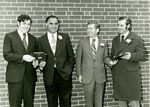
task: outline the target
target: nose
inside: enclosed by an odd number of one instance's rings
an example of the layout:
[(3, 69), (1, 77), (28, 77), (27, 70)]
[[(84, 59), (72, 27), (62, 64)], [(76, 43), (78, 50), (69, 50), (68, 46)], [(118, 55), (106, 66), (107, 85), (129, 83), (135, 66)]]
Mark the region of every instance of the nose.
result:
[(30, 25), (26, 24), (25, 23), (25, 27), (30, 27)]

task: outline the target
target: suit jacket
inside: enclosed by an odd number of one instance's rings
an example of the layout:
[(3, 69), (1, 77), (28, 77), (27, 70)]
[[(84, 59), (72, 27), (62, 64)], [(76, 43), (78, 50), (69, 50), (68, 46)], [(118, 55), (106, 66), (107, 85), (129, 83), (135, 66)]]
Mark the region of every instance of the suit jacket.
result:
[(15, 32), (8, 33), (5, 35), (3, 47), (3, 55), (5, 60), (8, 61), (7, 67), (6, 70), (6, 81), (9, 82), (18, 82), (22, 81), (25, 73), (25, 75), (28, 81), (33, 82), (37, 81), (36, 80), (36, 72), (32, 65), (32, 63), (26, 62), (23, 61), (23, 55), (28, 54), (32, 54), (35, 50), (36, 52), (36, 38), (32, 35), (28, 33), (28, 37), (29, 41), (28, 45), (28, 49), (26, 50), (20, 37), (17, 31), (13, 31)]
[(48, 57), (46, 62), (46, 66), (44, 67), (43, 72), (44, 83), (48, 85), (51, 85), (53, 83), (54, 71), (54, 62), (56, 65), (56, 67), (59, 74), (64, 80), (67, 80), (72, 77), (71, 76), (74, 66), (74, 54), (72, 46), (68, 34), (60, 33), (58, 33), (57, 36), (56, 50), (55, 55), (53, 53), (48, 40), (47, 34), (44, 35), (38, 39), (39, 48), (39, 52), (40, 51), (47, 53)]
[(114, 38), (112, 42), (111, 58), (114, 58), (112, 57), (117, 56), (121, 53), (129, 52), (131, 53), (131, 57), (129, 61), (127, 60), (121, 60), (111, 69), (114, 70), (116, 68), (121, 70), (132, 71), (139, 71), (139, 62), (141, 61), (145, 61), (146, 59), (146, 47), (145, 49), (143, 41), (141, 37), (132, 32), (129, 33), (129, 34), (123, 42), (121, 45), (120, 41), (120, 37), (119, 35)]
[(102, 83), (106, 81), (105, 72), (105, 61), (108, 65), (109, 60), (107, 59), (108, 57), (108, 50), (106, 41), (102, 40), (99, 37), (98, 42), (98, 48), (96, 53), (96, 57), (97, 58), (93, 59), (92, 54), (92, 52), (90, 44), (89, 37), (87, 37), (85, 38), (80, 40), (77, 48), (76, 65), (77, 73), (78, 77), (79, 75), (83, 75), (82, 76), (83, 83), (90, 83), (91, 79), (92, 81), (93, 75), (95, 78), (97, 83)]

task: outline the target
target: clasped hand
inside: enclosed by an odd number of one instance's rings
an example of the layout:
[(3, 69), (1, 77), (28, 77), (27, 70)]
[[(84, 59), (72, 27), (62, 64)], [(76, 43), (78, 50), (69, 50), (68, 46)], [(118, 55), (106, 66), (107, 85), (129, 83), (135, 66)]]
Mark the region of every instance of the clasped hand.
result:
[(131, 53), (129, 52), (125, 52), (125, 55), (121, 57), (122, 59), (129, 60), (131, 57)]
[(33, 60), (32, 64), (34, 68), (38, 68), (36, 67), (39, 66), (39, 69), (42, 70), (43, 70), (44, 66), (45, 68), (46, 62), (47, 61), (41, 61), (40, 64), (38, 60)]
[(112, 66), (117, 64), (118, 60), (112, 60), (109, 62), (109, 66)]
[(35, 58), (35, 57), (32, 56), (27, 54), (28, 55), (24, 55), (23, 58), (23, 60), (27, 62), (31, 62), (36, 59)]

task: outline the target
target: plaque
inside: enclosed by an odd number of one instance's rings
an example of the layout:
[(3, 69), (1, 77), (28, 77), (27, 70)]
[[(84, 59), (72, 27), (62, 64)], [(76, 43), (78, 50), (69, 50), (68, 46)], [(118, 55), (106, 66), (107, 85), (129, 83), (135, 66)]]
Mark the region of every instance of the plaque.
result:
[(122, 57), (126, 55), (126, 53), (121, 54), (123, 53), (119, 54), (118, 56), (114, 56), (113, 60), (121, 60), (121, 56)]
[(32, 56), (36, 58), (36, 61), (37, 59), (39, 63), (42, 61), (46, 61), (47, 59), (47, 54), (43, 52), (33, 52)]

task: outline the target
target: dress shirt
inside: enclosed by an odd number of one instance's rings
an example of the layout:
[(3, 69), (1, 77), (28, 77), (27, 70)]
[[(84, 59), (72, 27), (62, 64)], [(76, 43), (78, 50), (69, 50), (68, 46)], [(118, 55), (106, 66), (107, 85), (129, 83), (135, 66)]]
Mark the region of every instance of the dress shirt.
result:
[[(18, 30), (17, 31), (18, 33), (22, 41), (23, 41), (24, 36), (22, 32)], [(28, 33), (26, 33), (26, 37), (27, 47), (28, 45)]]
[(120, 42), (121, 40), (121, 36), (123, 35), (124, 36), (124, 40), (125, 40), (129, 33), (129, 31), (128, 31), (124, 34), (120, 34)]
[[(47, 34), (48, 38), (48, 40), (51, 48), (52, 40), (52, 34), (48, 32)], [(55, 39), (56, 44), (55, 42), (56, 46), (57, 44), (57, 32), (53, 34), (53, 35)], [(56, 64), (54, 62), (54, 67), (56, 67)], [(56, 49), (55, 48), (55, 50), (56, 50)]]
[[(52, 34), (48, 32), (48, 36), (47, 34), (48, 38), (48, 40), (51, 48), (52, 40)], [(57, 33), (55, 33), (53, 34), (56, 42), (55, 45), (57, 42)]]
[(92, 45), (92, 43), (93, 39), (95, 39), (95, 47), (97, 51), (98, 45), (98, 37), (95, 38), (91, 38), (90, 39), (90, 45)]

